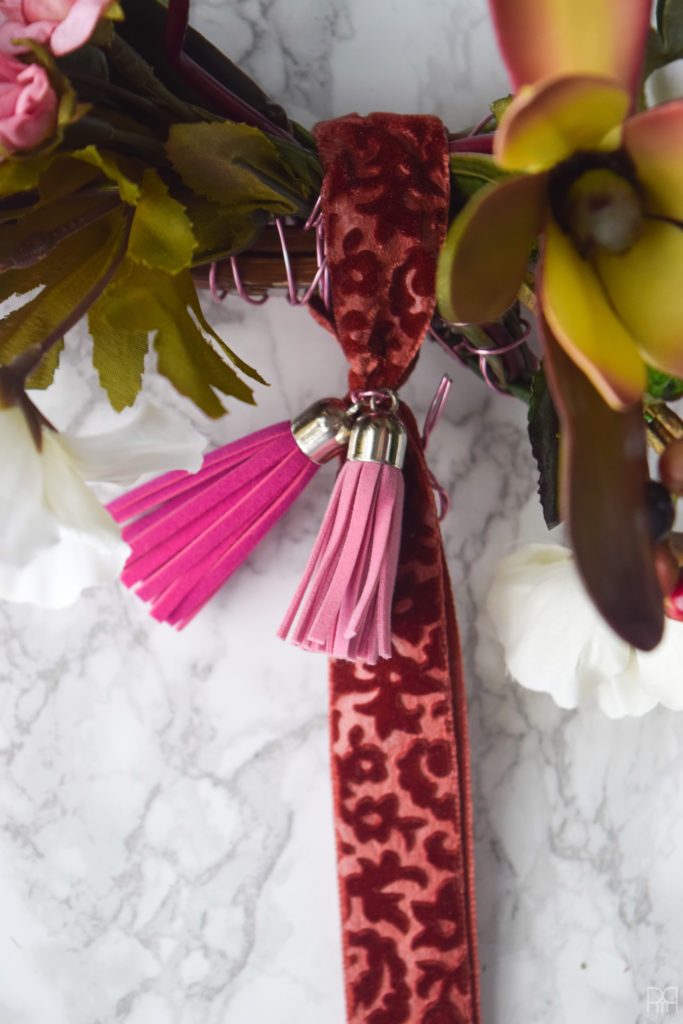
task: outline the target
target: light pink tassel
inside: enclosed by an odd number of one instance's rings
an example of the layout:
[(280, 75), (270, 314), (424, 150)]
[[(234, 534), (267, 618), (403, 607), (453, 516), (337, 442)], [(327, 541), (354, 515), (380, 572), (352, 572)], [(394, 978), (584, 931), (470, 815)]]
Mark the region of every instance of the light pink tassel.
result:
[(375, 663), (378, 659), (391, 657), (391, 605), (398, 563), (404, 495), (402, 468), (406, 444), (405, 430), (395, 416), (374, 414), (360, 417), (351, 431), (348, 460), (340, 472), (315, 545), (302, 580), (278, 633), (284, 640), (289, 634), (293, 643), (307, 650), (320, 651), (337, 658)]
[(345, 404), (333, 399), (314, 404), (292, 423), (282, 422), (208, 454), (199, 473), (173, 472), (147, 483), (111, 503), (108, 507), (116, 522), (127, 522), (121, 534), (133, 549), (122, 573), (122, 581), (150, 604), (153, 617), (181, 628), (187, 624), (236, 570), (307, 485), (321, 464), (343, 449), (349, 432)]

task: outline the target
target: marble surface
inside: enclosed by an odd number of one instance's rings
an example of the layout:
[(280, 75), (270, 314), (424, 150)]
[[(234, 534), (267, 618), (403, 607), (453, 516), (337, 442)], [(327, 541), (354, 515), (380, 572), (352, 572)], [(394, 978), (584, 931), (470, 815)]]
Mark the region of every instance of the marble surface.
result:
[[(343, 1024), (344, 1014), (328, 764), (326, 662), (277, 642), (273, 635), (303, 567), (331, 487), (329, 468), (200, 618), (182, 633), (152, 622), (140, 601), (115, 585), (90, 592), (73, 608), (51, 613), (5, 604), (0, 609), (0, 1017), (3, 1024)], [(659, 709), (638, 720), (609, 721), (594, 709), (560, 712), (547, 696), (527, 693), (508, 680), (482, 608), (494, 563), (523, 539), (544, 539), (521, 405), (493, 394), (434, 346), (427, 348), (405, 395), (422, 417), (443, 371), (454, 370), (454, 389), (431, 445), (430, 464), (453, 498), (444, 532), (463, 640), (470, 704), (483, 1017), (486, 1024), (613, 1024), (675, 1017), (657, 1013), (652, 989), (683, 985), (680, 944), (683, 897), (679, 855), (683, 842), (683, 717)], [(436, 112), (454, 129), (476, 120), (507, 86), (482, 0), (202, 0), (193, 6), (193, 20), (306, 124), (355, 109)], [(207, 424), (150, 372), (147, 394), (174, 406), (218, 444), (293, 414), (322, 393), (344, 392), (344, 366), (332, 340), (303, 313), (274, 298), (261, 310), (233, 301), (210, 309), (212, 321), (236, 350), (255, 363), (272, 383), (255, 408), (237, 408), (220, 423)], [(112, 420), (94, 386), (84, 335), (74, 332), (63, 368), (43, 407), (60, 427), (90, 428)]]

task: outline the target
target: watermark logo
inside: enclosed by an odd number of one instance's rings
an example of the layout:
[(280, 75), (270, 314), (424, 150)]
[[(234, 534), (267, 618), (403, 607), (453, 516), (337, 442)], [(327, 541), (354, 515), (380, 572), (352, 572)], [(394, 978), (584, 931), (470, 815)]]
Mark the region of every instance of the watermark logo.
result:
[(677, 986), (669, 986), (663, 988), (652, 986), (647, 988), (646, 999), (646, 1010), (648, 1017), (656, 1019), (670, 1015), (677, 1014), (679, 1002), (678, 998), (679, 994), (679, 990)]

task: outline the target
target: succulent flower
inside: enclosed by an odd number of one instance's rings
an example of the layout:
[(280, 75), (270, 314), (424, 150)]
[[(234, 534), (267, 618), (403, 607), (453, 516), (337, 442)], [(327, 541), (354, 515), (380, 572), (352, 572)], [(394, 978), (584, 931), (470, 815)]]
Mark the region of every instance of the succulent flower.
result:
[(476, 192), (452, 225), (440, 262), (437, 288), (442, 315), (459, 323), (495, 320), (516, 299), (536, 237), (541, 236), (536, 291), (544, 325), (614, 409), (635, 405), (646, 387), (646, 363), (669, 374), (683, 376), (683, 289), (679, 286), (683, 259), (683, 101), (673, 101), (644, 112), (632, 113), (650, 18), (650, 0), (523, 0), (519, 3), (490, 0), (501, 47), (517, 93), (503, 115), (494, 139), (493, 158), (503, 176)]

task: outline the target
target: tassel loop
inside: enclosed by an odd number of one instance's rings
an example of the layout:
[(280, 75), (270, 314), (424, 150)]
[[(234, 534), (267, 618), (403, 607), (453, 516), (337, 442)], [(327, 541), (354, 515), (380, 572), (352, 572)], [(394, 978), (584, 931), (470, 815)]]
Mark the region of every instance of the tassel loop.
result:
[(398, 399), (393, 391), (354, 392), (350, 414), (357, 414), (349, 436), (347, 460), (340, 472), (313, 551), (301, 582), (278, 633), (283, 640), (291, 633), (291, 642), (308, 650), (324, 652), (333, 657), (375, 664), (378, 659), (391, 657), (391, 605), (398, 563), (404, 495), (402, 470), (407, 446), (406, 431), (397, 415)]

